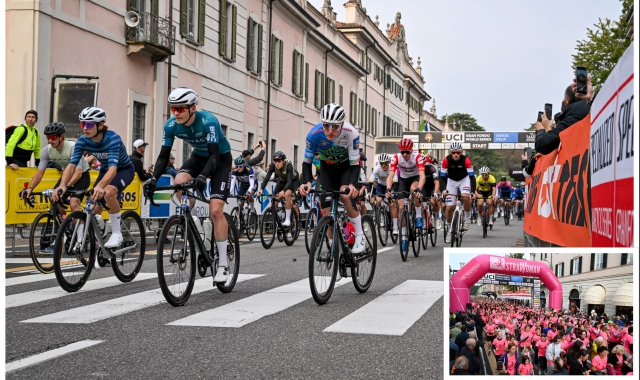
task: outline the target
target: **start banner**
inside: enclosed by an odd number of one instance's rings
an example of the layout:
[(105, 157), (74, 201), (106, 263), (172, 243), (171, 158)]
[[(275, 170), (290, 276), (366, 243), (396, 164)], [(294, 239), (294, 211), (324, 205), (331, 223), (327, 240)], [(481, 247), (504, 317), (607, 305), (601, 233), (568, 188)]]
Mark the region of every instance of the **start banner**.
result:
[(606, 247), (629, 247), (633, 245), (634, 227), (634, 194), (634, 67), (633, 51), (634, 44), (632, 43), (621, 58), (601, 89), (593, 103), (591, 110), (591, 123), (590, 138), (591, 160), (592, 238), (593, 246)]

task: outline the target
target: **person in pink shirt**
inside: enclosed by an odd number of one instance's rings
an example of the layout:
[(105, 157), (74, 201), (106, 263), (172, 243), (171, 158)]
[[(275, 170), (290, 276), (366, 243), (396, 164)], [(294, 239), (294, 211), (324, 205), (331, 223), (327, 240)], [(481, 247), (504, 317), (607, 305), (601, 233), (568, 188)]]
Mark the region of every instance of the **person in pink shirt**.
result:
[(533, 375), (533, 365), (530, 360), (528, 356), (522, 356), (522, 361), (519, 367), (518, 368), (518, 373), (521, 375)]
[(530, 331), (530, 327), (529, 325), (525, 325), (524, 330), (525, 331), (521, 333), (519, 342), (521, 347), (522, 346), (531, 346), (532, 335)]
[(613, 366), (607, 363), (608, 358), (607, 357), (609, 352), (607, 347), (602, 346), (598, 348), (598, 354), (591, 359), (591, 371), (595, 371), (606, 372), (606, 366)]
[(612, 365), (615, 371), (616, 375), (622, 375), (623, 367), (625, 359), (624, 354), (625, 351), (622, 345), (616, 345), (611, 351), (611, 353), (608, 358), (608, 363)]
[(596, 322), (596, 324), (590, 328), (589, 332), (590, 334), (590, 340), (595, 340), (600, 334), (602, 330), (601, 329), (602, 325), (600, 322)]
[(544, 371), (543, 373), (547, 373), (547, 364), (545, 356), (546, 356), (547, 347), (548, 347), (550, 343), (546, 336), (545, 335), (541, 335), (539, 340), (536, 344), (536, 346), (538, 350), (538, 362), (540, 365), (540, 369)]
[(552, 323), (551, 326), (551, 331), (550, 329), (547, 333), (547, 338), (548, 336), (549, 340), (553, 340), (553, 339), (558, 332), (557, 333), (557, 328), (555, 324)]
[(499, 357), (504, 354), (508, 341), (507, 339), (503, 337), (503, 335), (502, 331), (498, 331), (497, 336), (493, 341), (492, 344), (494, 349), (494, 353), (496, 357)]
[(504, 360), (504, 368), (507, 373), (512, 376), (516, 374), (518, 365), (517, 347), (511, 342), (508, 346), (508, 351), (500, 357)]
[(568, 352), (571, 347), (573, 347), (573, 345), (574, 341), (572, 340), (571, 335), (567, 334), (562, 338), (561, 345), (561, 347), (563, 350)]
[(505, 326), (510, 334), (514, 334), (515, 330), (515, 324), (514, 326), (513, 322), (509, 321)]
[(604, 342), (604, 345), (608, 347), (608, 345), (609, 333), (610, 329), (608, 325), (604, 325), (599, 335), (599, 336), (603, 338)]
[(583, 342), (583, 347), (588, 351), (590, 346), (589, 345), (590, 342), (588, 338), (587, 339), (587, 335), (586, 331), (582, 330), (580, 331), (579, 332), (577, 338), (578, 339)]
[(494, 338), (495, 340), (496, 335), (495, 333), (496, 325), (491, 322), (490, 322), (486, 325), (485, 326), (485, 336), (486, 334), (487, 341), (492, 342)]
[(626, 352), (630, 355), (632, 355), (633, 335), (633, 326), (632, 326), (628, 328), (628, 333), (622, 339), (622, 343)]
[(609, 338), (608, 340), (609, 344), (609, 348), (611, 351), (613, 347), (617, 345), (621, 342), (621, 331), (619, 325), (615, 324), (612, 324), (609, 333)]

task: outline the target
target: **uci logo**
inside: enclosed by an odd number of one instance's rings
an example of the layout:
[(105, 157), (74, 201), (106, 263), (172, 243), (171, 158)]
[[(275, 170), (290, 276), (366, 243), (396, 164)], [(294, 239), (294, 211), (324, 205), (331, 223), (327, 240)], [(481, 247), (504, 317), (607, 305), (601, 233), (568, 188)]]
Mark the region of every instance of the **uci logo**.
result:
[(443, 133), (443, 140), (447, 142), (463, 142), (464, 138), (464, 134), (462, 133)]

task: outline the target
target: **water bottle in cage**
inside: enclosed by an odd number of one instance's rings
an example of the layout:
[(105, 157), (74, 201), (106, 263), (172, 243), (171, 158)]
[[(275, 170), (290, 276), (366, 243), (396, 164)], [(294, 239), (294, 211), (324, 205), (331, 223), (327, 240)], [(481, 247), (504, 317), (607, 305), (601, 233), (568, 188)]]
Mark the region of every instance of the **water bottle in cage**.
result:
[(88, 198), (85, 204), (84, 210), (90, 212), (94, 209), (95, 205), (95, 202), (90, 198)]

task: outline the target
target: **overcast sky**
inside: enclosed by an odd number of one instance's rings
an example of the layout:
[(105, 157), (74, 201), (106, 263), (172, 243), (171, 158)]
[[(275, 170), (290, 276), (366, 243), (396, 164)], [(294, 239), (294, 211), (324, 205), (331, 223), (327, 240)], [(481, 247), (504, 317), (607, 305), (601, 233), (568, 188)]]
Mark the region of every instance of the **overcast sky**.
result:
[[(553, 103), (553, 113), (559, 112), (564, 90), (572, 81), (574, 75), (571, 64), (577, 41), (585, 39), (588, 31), (600, 18), (617, 20), (623, 10), (619, 0), (563, 0), (559, 1), (541, 0), (531, 1), (509, 0), (456, 0), (446, 1), (424, 0), (361, 0), (372, 20), (378, 15), (381, 30), (386, 31), (386, 23), (393, 23), (397, 12), (401, 12), (409, 51), (415, 66), (420, 56), (426, 91), (436, 102), (437, 116), (459, 112), (471, 114), (487, 131), (521, 131), (535, 121), (538, 111), (542, 111), (545, 103)], [(332, 5), (341, 22), (345, 19), (344, 0), (333, 0)], [(323, 0), (309, 0), (317, 8), (322, 9)], [(432, 105), (427, 101), (424, 108), (429, 109)]]

